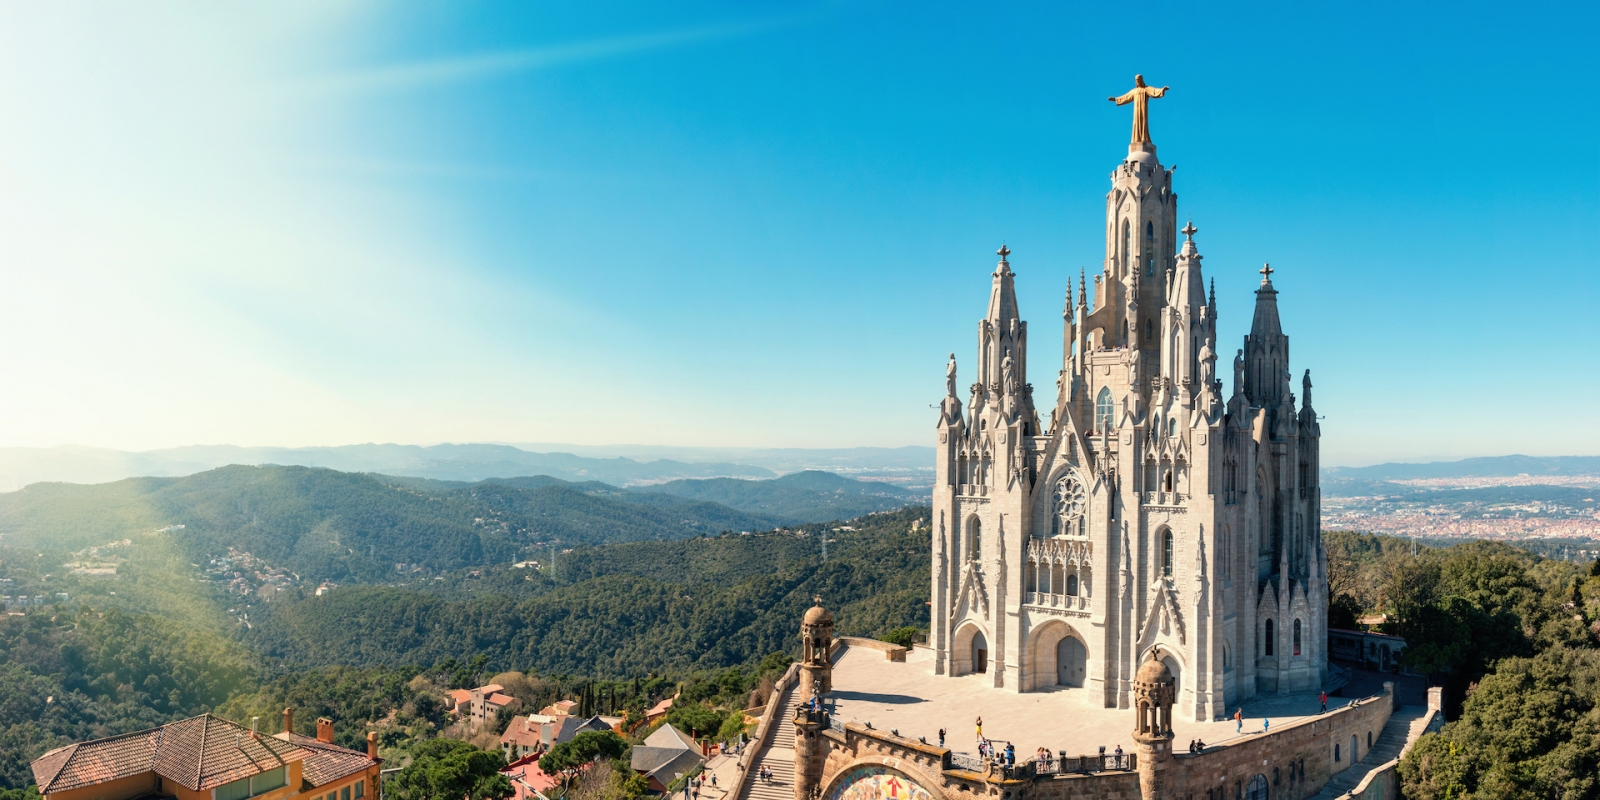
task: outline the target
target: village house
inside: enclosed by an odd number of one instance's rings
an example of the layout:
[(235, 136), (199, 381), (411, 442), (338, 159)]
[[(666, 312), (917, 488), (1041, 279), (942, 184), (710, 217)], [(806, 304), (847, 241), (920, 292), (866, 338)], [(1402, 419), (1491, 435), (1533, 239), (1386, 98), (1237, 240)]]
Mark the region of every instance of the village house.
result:
[(632, 747), (630, 767), (646, 777), (650, 790), (659, 793), (666, 793), (671, 784), (680, 776), (689, 774), (706, 761), (700, 747), (693, 739), (670, 724), (665, 724), (649, 736), (642, 745)]
[(272, 735), (208, 714), (167, 724), (153, 729), (54, 748), (31, 763), (33, 775), (44, 800), (128, 800), (145, 797), (168, 797), (183, 800), (365, 800), (377, 791), (381, 762), (377, 755), (376, 734), (369, 734), (366, 753), (334, 745), (333, 721), (319, 718), (316, 738), (292, 733), (293, 709), (284, 709), (284, 732)]

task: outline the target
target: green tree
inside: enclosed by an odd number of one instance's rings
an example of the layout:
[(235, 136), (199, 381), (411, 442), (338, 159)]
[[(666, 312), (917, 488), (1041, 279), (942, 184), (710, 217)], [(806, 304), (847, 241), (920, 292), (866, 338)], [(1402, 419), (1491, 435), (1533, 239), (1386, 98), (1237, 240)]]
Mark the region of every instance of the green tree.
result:
[(882, 636), (880, 640), (905, 647), (910, 647), (916, 635), (921, 633), (921, 629), (915, 626), (903, 626), (891, 630)]
[(398, 800), (432, 800), (466, 798), (470, 800), (505, 800), (515, 794), (508, 778), (499, 771), (505, 767), (504, 757), (497, 751), (484, 751), (466, 742), (448, 739), (434, 739), (415, 745), (411, 751), (413, 762), (404, 768), (386, 790), (386, 794)]
[(609, 759), (619, 758), (629, 745), (619, 736), (612, 731), (585, 731), (567, 742), (557, 744), (538, 760), (540, 769), (549, 775), (562, 774), (570, 776), (573, 772), (583, 766), (602, 758)]
[(1349, 630), (1357, 630), (1359, 625), (1359, 617), (1363, 611), (1359, 601), (1349, 594), (1340, 594), (1332, 600), (1329, 607), (1328, 626), (1332, 628), (1337, 628)]

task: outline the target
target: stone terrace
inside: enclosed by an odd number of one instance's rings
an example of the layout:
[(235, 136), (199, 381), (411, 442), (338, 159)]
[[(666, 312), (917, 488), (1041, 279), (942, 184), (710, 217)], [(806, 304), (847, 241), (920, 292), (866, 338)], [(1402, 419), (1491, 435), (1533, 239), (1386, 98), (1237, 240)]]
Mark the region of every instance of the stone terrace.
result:
[[(984, 735), (992, 741), (1014, 743), (1019, 763), (1029, 758), (1041, 745), (1074, 756), (1095, 754), (1102, 744), (1110, 754), (1119, 743), (1126, 752), (1133, 752), (1134, 711), (1127, 709), (1106, 709), (1092, 702), (1086, 689), (1064, 689), (1020, 694), (986, 685), (990, 675), (970, 675), (952, 679), (931, 674), (932, 652), (924, 648), (913, 649), (904, 662), (890, 662), (879, 650), (845, 647), (834, 663), (832, 696), (835, 717), (843, 721), (869, 722), (880, 730), (897, 729), (902, 736), (936, 743), (939, 727), (947, 729), (946, 746), (959, 752), (976, 753), (975, 720), (982, 716)], [(1174, 719), (1174, 752), (1183, 753), (1190, 739), (1201, 738), (1209, 745), (1229, 744), (1261, 733), (1264, 717), (1275, 730), (1319, 713), (1316, 694), (1303, 694), (1245, 701), (1245, 734), (1236, 735), (1234, 721), (1193, 722)], [(1330, 711), (1348, 704), (1352, 698), (1329, 698)]]

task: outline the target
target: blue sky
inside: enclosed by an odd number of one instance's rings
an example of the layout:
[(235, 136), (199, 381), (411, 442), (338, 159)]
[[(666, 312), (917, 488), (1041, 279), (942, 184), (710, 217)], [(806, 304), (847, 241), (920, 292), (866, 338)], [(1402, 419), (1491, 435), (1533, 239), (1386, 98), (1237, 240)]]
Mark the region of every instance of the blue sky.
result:
[(1218, 291), (1224, 354), (1240, 346), (1263, 261), (1272, 262), (1296, 372), (1312, 369), (1328, 465), (1510, 453), (1599, 453), (1600, 285), (1600, 60), (1594, 4), (1261, 6), (1193, 4), (664, 3), (316, 4), (17, 4), (0, 7), (0, 335), (6, 340), (0, 445), (78, 444), (137, 449), (200, 443), (267, 445), (471, 441), (810, 446), (929, 444), (948, 351), (970, 364), (996, 246), (1008, 243), (1032, 337), (1032, 383), (1052, 393), (1065, 279), (1100, 267), (1104, 194), (1128, 139), (1129, 111), (1106, 102), (1138, 73), (1173, 92), (1152, 104), (1151, 128)]

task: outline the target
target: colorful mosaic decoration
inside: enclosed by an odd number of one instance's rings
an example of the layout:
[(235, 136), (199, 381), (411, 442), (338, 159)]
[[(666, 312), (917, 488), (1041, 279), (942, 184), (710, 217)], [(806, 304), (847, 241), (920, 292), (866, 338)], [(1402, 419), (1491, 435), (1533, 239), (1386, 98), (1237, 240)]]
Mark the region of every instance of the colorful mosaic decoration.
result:
[(848, 772), (842, 776), (828, 800), (933, 800), (932, 795), (923, 787), (902, 773), (882, 766), (862, 766)]

